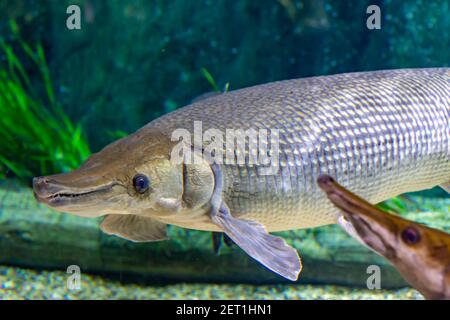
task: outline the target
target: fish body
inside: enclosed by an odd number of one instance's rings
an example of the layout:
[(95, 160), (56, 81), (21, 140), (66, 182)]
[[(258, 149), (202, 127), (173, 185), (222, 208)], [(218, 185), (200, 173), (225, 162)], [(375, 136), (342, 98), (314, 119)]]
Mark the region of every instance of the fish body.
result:
[[(77, 170), (66, 174), (35, 178), (34, 188), (37, 199), (60, 210), (86, 216), (107, 215), (101, 226), (105, 232), (137, 241), (165, 239), (165, 223), (193, 229), (224, 232), (241, 248), (270, 269), (292, 280), (296, 279), (302, 267), (297, 253), (280, 238), (271, 236), (267, 232), (320, 226), (337, 222), (336, 210), (319, 189), (315, 180), (322, 174), (330, 175), (371, 202), (378, 202), (402, 193), (444, 185), (450, 181), (450, 68), (375, 71), (326, 76), (276, 82), (233, 91), (201, 100), (156, 119), (133, 134), (111, 144), (93, 156)], [(192, 157), (199, 161), (174, 162), (174, 149), (181, 143), (173, 134), (179, 130), (190, 133), (196, 141), (196, 122), (201, 124), (200, 135), (211, 130), (221, 133), (231, 130), (267, 132), (267, 145), (278, 145), (278, 150), (264, 150), (275, 165), (270, 167), (275, 170), (267, 175), (267, 163), (252, 162), (252, 152), (247, 148), (241, 149), (222, 142), (214, 154), (231, 152), (230, 160), (241, 157), (242, 161), (211, 162), (201, 154), (212, 145), (203, 135), (199, 143), (193, 142)], [(259, 137), (248, 135), (247, 143), (262, 143)]]
[(360, 198), (341, 186), (331, 177), (325, 175), (318, 178), (318, 185), (324, 190), (331, 202), (341, 210), (343, 215), (351, 225), (353, 229), (350, 234), (377, 253), (390, 261), (404, 278), (409, 283), (418, 290), (428, 299), (445, 299), (450, 300), (450, 234), (423, 225), (383, 211)]
[[(315, 227), (336, 222), (335, 208), (328, 203), (317, 187), (316, 180), (320, 174), (329, 174), (373, 203), (382, 201), (402, 193), (430, 188), (450, 180), (450, 69), (400, 70), (346, 74), (284, 81), (266, 84), (227, 93), (204, 100), (166, 115), (148, 124), (145, 128), (155, 128), (169, 135), (177, 128), (186, 128), (192, 132), (194, 120), (201, 121), (204, 131), (212, 128), (224, 131), (228, 129), (280, 129), (280, 171), (275, 175), (259, 175), (257, 166), (230, 164), (221, 166), (224, 177), (224, 197), (234, 215), (261, 222), (270, 231)], [(208, 221), (197, 223), (191, 219), (182, 225), (197, 229), (218, 231), (216, 226)]]

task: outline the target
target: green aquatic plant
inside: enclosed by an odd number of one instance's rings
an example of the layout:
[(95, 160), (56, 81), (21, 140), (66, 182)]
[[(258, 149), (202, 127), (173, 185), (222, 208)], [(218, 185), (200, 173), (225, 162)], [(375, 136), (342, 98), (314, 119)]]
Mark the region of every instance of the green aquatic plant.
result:
[(106, 134), (114, 140), (123, 138), (129, 135), (130, 134), (122, 130), (109, 130), (105, 132), (107, 133)]
[(203, 75), (210, 85), (214, 92), (220, 92), (221, 91), (218, 86), (214, 78), (211, 74), (206, 68), (202, 68), (201, 71)]
[(210, 85), (214, 92), (228, 92), (229, 90), (229, 86), (230, 86), (229, 82), (226, 83), (224, 89), (225, 90), (221, 90), (217, 84), (217, 83), (212, 75), (206, 68), (202, 68), (201, 71), (203, 75)]
[(377, 206), (381, 209), (385, 211), (391, 212), (395, 212), (401, 215), (407, 214), (407, 213), (411, 211), (411, 207), (407, 205), (407, 198), (404, 197), (406, 196), (398, 196), (393, 198), (392, 198), (378, 204)]
[[(13, 36), (12, 42), (8, 43), (0, 37), (0, 55), (3, 59), (0, 63), (0, 178), (11, 176), (26, 179), (38, 175), (44, 175), (67, 171), (76, 167), (91, 154), (89, 147), (80, 124), (74, 124), (64, 112), (61, 106), (57, 103), (42, 44), (38, 44), (33, 48), (21, 39), (16, 24), (12, 21), (10, 24)], [(36, 71), (39, 76), (39, 82), (36, 86), (30, 77), (31, 73)], [(31, 71), (26, 70), (19, 56), (31, 65)], [(41, 84), (43, 94), (36, 89)]]

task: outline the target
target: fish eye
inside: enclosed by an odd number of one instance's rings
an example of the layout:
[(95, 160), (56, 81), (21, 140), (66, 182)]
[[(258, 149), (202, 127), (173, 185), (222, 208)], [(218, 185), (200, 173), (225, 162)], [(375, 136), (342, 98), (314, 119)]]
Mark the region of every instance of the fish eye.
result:
[(133, 181), (133, 186), (138, 193), (142, 194), (146, 192), (149, 188), (150, 183), (148, 177), (142, 174), (138, 174), (134, 176)]
[(401, 233), (401, 237), (404, 242), (409, 245), (413, 245), (418, 243), (421, 239), (420, 233), (416, 228), (412, 227), (406, 227)]

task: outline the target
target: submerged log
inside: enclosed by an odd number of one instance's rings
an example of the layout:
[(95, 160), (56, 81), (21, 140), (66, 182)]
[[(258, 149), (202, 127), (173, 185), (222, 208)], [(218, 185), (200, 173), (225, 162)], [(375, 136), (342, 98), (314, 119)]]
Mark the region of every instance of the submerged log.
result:
[[(209, 282), (280, 283), (288, 281), (267, 270), (237, 247), (222, 248), (219, 255), (215, 254), (212, 248), (211, 233), (184, 229), (169, 226), (170, 241), (147, 243), (135, 243), (102, 233), (99, 228), (99, 219), (90, 219), (57, 212), (35, 202), (31, 189), (10, 181), (0, 183), (0, 263), (4, 264), (41, 269), (59, 269), (66, 270), (69, 265), (78, 265), (83, 272), (112, 275), (154, 283), (172, 281), (195, 282)], [(381, 288), (389, 288), (405, 286), (405, 282), (388, 262), (359, 244), (348, 236), (336, 226), (326, 226), (321, 228), (283, 232), (279, 233), (291, 244), (298, 249), (303, 263), (303, 270), (297, 283), (334, 284), (366, 287), (370, 275), (367, 270), (370, 265), (378, 265), (381, 272)]]

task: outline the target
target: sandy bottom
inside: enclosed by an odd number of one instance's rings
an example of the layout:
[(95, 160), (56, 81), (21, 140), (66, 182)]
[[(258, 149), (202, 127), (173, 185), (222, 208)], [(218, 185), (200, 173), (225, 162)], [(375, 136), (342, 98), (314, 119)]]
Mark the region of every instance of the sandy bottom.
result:
[(326, 285), (322, 286), (310, 285), (264, 285), (260, 286), (237, 284), (176, 284), (161, 286), (149, 286), (126, 283), (97, 276), (81, 274), (80, 288), (76, 290), (68, 290), (67, 285), (68, 273), (61, 271), (38, 271), (14, 267), (0, 266), (0, 299), (132, 299), (424, 299), (415, 289), (405, 288), (397, 290), (372, 290)]

